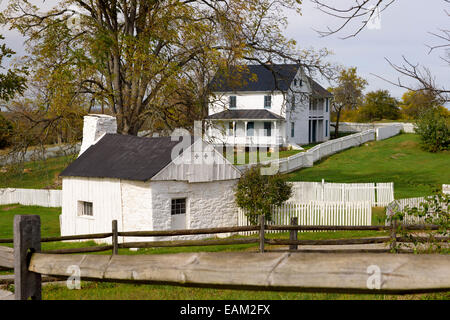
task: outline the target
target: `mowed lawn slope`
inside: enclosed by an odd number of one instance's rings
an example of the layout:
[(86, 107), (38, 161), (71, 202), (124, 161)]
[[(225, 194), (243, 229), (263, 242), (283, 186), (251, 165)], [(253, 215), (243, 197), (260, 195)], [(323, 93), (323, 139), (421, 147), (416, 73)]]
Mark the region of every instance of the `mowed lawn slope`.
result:
[(361, 146), (352, 148), (329, 157), (314, 165), (314, 167), (302, 169), (286, 175), (289, 181), (320, 181), (324, 178), (326, 182), (352, 183), (365, 182), (394, 182), (395, 199), (430, 195), (437, 188), (441, 189), (442, 184), (450, 184), (450, 152), (431, 153), (421, 150), (419, 146), (419, 137), (414, 134), (402, 134), (385, 140), (367, 143)]

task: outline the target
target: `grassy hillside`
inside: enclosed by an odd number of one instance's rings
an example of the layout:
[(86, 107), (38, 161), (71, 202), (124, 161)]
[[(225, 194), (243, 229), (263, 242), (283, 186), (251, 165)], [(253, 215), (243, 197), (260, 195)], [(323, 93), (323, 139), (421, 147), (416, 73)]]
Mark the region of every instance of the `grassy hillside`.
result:
[(402, 134), (392, 138), (376, 142), (370, 142), (359, 147), (355, 147), (332, 156), (316, 164), (312, 167), (299, 170), (287, 175), (288, 181), (320, 181), (324, 179), (328, 182), (350, 183), (355, 182), (394, 182), (395, 198), (403, 198), (430, 195), (435, 187), (440, 189), (442, 184), (450, 184), (450, 152), (432, 153), (422, 151), (419, 146), (419, 137), (414, 134)]
[(61, 181), (58, 176), (60, 172), (68, 166), (73, 160), (75, 156), (68, 156), (51, 158), (44, 160), (32, 162), (28, 162), (22, 165), (3, 167), (2, 171), (0, 174), (0, 188), (12, 187), (15, 188), (32, 188), (39, 189), (44, 188), (61, 189)]

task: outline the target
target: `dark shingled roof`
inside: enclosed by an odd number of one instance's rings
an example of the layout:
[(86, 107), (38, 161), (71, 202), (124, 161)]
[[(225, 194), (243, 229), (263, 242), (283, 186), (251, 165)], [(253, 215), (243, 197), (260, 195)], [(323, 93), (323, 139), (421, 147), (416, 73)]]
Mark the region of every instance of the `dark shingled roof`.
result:
[(221, 112), (209, 116), (205, 119), (251, 119), (260, 120), (267, 119), (269, 120), (284, 119), (284, 118), (265, 109), (228, 109)]
[(103, 138), (94, 145), (90, 147), (77, 159), (68, 166), (60, 175), (63, 177), (71, 176), (82, 177), (113, 178), (130, 180), (147, 181), (160, 171), (172, 161), (171, 156), (172, 148), (180, 142), (178, 141), (171, 141), (171, 137), (165, 137), (149, 138), (115, 134), (106, 134)]
[[(210, 83), (210, 87), (212, 91), (221, 92), (252, 91), (276, 91), (274, 90), (284, 91), (288, 90), (300, 66), (293, 64), (276, 64), (272, 65), (250, 65), (246, 66), (249, 70), (239, 71), (236, 69), (230, 71), (228, 75), (219, 72)], [(312, 86), (313, 94), (324, 97), (332, 97), (331, 93), (329, 92), (314, 80), (309, 77), (308, 78)], [(256, 79), (252, 78), (256, 75)]]
[[(215, 76), (210, 85), (212, 90), (220, 92), (239, 91), (270, 91), (275, 90), (288, 91), (289, 86), (296, 74), (298, 69), (298, 65), (288, 64), (281, 65), (269, 65), (265, 66), (261, 65), (247, 65), (248, 70), (240, 71), (235, 69), (230, 71), (228, 75), (220, 73)], [(237, 79), (236, 84), (231, 80), (228, 79)], [(253, 79), (256, 74), (257, 80)]]

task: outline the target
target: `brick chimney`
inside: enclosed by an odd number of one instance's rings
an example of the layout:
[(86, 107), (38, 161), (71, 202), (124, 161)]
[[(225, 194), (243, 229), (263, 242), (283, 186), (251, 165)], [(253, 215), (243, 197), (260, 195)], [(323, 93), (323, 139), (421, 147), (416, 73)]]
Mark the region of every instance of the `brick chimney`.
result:
[(79, 156), (92, 145), (96, 143), (104, 134), (109, 133), (117, 133), (117, 125), (116, 118), (112, 116), (101, 114), (89, 114), (84, 116), (82, 144), (80, 150)]

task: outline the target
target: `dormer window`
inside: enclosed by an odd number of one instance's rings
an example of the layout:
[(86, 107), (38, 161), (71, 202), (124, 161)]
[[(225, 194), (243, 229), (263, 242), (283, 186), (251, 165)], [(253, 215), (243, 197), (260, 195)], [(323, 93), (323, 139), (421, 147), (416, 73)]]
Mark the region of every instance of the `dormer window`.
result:
[(297, 79), (294, 79), (294, 86), (297, 86)]
[(236, 108), (236, 96), (229, 96), (229, 108), (232, 109)]
[(302, 79), (300, 79), (299, 84), (300, 88), (302, 85)]
[(265, 97), (264, 95), (264, 108), (271, 108), (272, 104), (272, 100), (270, 95), (266, 95)]

